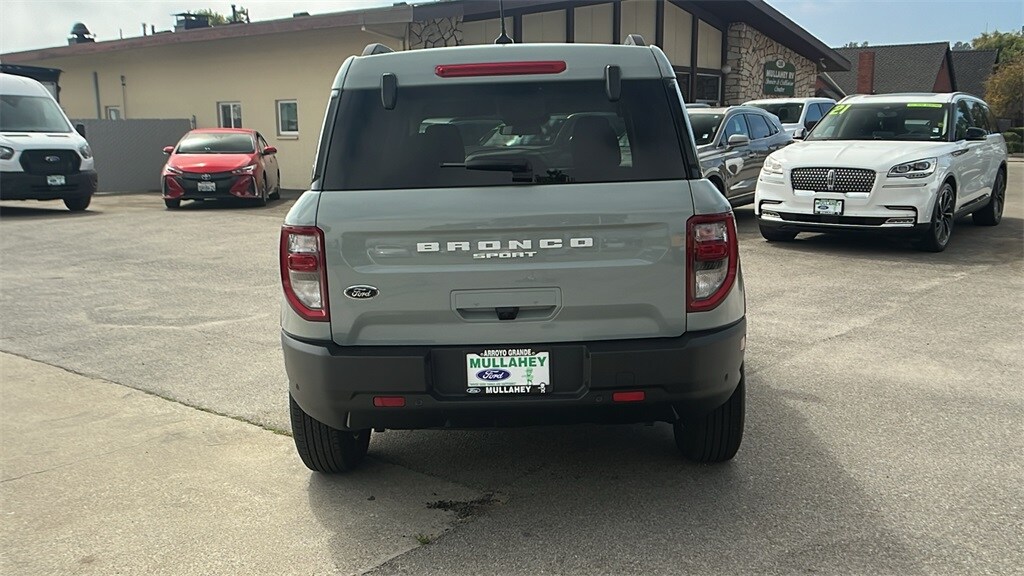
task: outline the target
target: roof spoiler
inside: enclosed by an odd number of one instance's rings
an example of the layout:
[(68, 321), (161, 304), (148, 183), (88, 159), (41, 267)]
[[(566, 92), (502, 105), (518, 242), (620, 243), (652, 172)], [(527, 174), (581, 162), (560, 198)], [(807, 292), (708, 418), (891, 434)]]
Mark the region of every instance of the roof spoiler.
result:
[(383, 44), (379, 43), (371, 43), (366, 46), (362, 52), (361, 56), (365, 56), (382, 54), (395, 52), (394, 50), (387, 46)]

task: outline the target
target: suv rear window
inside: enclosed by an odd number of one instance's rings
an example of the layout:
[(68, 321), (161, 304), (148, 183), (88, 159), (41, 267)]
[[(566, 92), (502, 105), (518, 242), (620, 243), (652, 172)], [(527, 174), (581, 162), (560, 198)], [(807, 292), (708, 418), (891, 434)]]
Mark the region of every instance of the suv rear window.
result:
[(323, 190), (350, 190), (493, 186), (526, 183), (617, 182), (686, 179), (687, 172), (665, 84), (660, 80), (623, 80), (619, 101), (608, 101), (602, 81), (579, 81), (441, 85), (399, 88), (396, 108), (387, 111), (382, 105), (380, 90), (344, 90), (338, 102), (338, 110), (324, 169)]

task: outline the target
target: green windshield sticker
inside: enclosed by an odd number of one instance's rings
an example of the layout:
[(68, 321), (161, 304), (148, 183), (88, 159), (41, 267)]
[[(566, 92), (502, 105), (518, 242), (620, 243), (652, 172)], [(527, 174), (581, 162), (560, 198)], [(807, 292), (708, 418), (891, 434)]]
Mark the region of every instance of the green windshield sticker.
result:
[(833, 107), (829, 114), (830, 115), (841, 115), (851, 106), (849, 105), (840, 104)]
[(938, 103), (908, 103), (907, 106), (909, 108), (942, 108), (944, 104)]

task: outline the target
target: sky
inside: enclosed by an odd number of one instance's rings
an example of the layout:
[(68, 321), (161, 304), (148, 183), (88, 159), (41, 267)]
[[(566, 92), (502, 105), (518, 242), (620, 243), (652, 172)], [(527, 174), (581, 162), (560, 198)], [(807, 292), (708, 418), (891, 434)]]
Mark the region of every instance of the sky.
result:
[[(982, 32), (1020, 30), (1024, 24), (1024, 0), (767, 0), (770, 4), (830, 46), (837, 47), (852, 41), (879, 45), (943, 41), (969, 41)], [(75, 22), (84, 22), (98, 41), (140, 36), (143, 23), (155, 25), (159, 31), (173, 28), (173, 13), (209, 8), (224, 14), (231, 14), (231, 2), (208, 0), (91, 0), (0, 0), (0, 53), (4, 53), (65, 45), (70, 29)], [(236, 4), (246, 7), (253, 21), (290, 17), (295, 11), (317, 14), (391, 5), (397, 0), (236, 0)]]

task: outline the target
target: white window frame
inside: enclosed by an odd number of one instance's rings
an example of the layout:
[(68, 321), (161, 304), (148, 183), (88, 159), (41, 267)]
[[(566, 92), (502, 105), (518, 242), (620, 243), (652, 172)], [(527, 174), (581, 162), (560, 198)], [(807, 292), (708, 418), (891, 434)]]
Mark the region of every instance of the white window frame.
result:
[[(276, 100), (277, 122), (277, 135), (284, 137), (299, 137), (298, 120), (298, 104), (296, 99), (284, 99), (282, 100)], [(282, 114), (282, 104), (293, 104), (295, 107), (295, 113), (296, 129), (293, 131), (289, 130), (285, 130), (282, 124), (283, 115)]]
[(105, 119), (110, 120), (122, 120), (123, 116), (121, 112), (121, 106), (105, 106)]
[[(217, 105), (218, 127), (227, 128), (242, 128), (242, 115), (241, 102), (235, 101), (225, 101), (223, 102), (218, 102)], [(227, 123), (225, 120), (223, 106), (231, 106), (230, 111), (231, 117)], [(236, 115), (236, 105), (237, 107), (237, 118)]]

